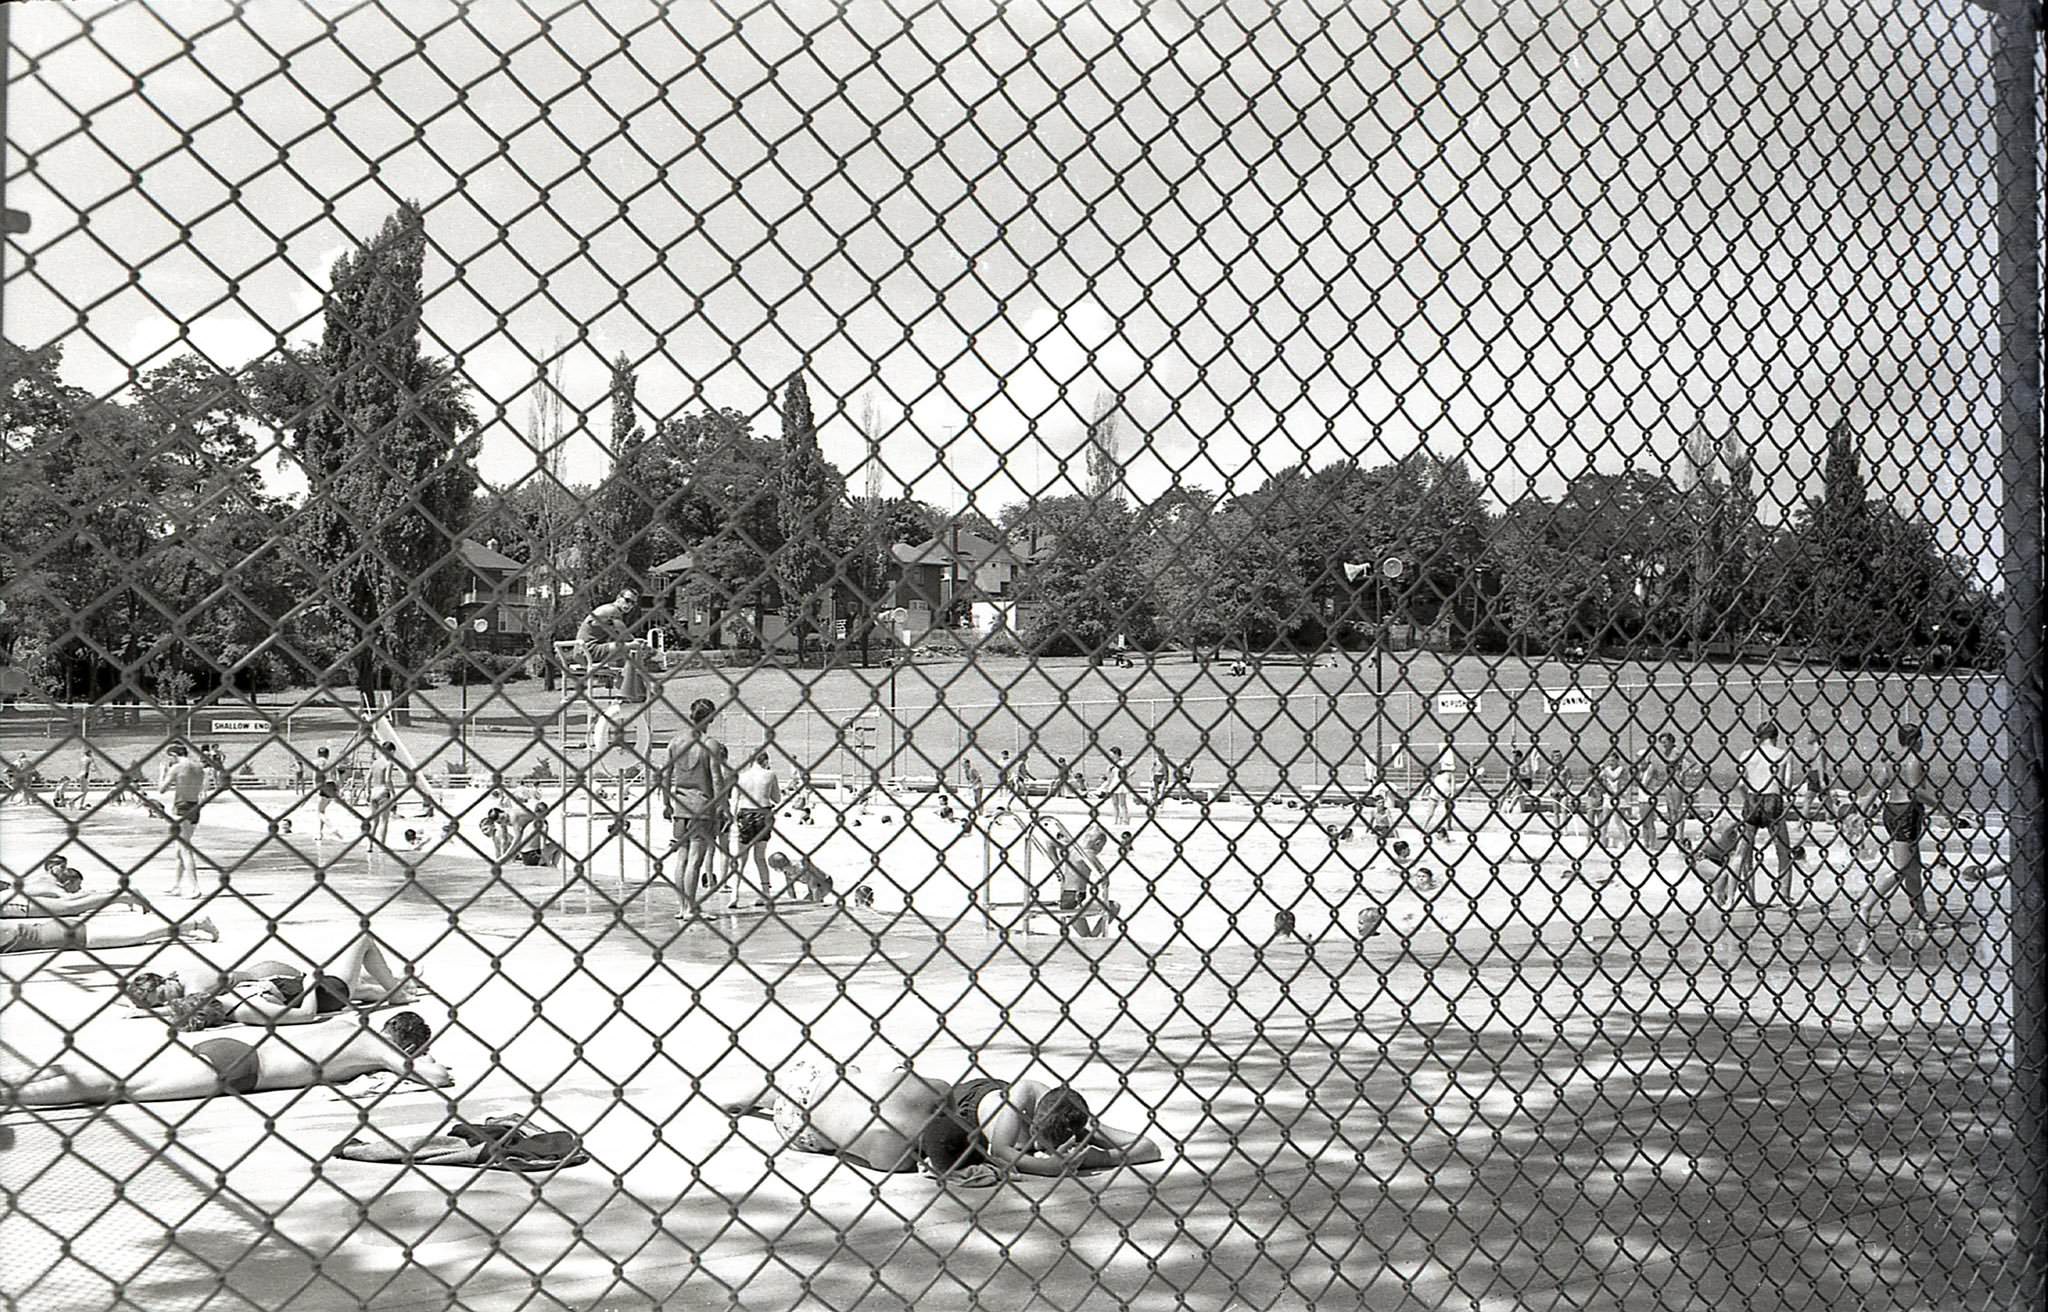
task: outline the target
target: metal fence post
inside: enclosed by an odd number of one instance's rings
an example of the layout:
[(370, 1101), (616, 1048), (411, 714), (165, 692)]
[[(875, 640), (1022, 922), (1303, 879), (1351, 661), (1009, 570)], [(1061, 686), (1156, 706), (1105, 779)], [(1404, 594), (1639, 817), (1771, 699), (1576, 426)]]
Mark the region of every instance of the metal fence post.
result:
[(2048, 910), (2043, 858), (2048, 849), (2043, 771), (2042, 458), (2042, 344), (2039, 224), (2041, 192), (2036, 167), (2040, 104), (2035, 76), (2041, 10), (2036, 0), (2007, 0), (1997, 11), (1994, 51), (2001, 410), (2005, 603), (2008, 640), (2005, 674), (2010, 701), (2005, 750), (2011, 835), (2013, 1054), (2012, 1120), (2017, 1148), (2016, 1242), (2021, 1306), (2041, 1306), (2048, 1267), (2048, 1138), (2048, 1109), (2044, 1109), (2044, 1062), (2048, 1062), (2048, 996), (2044, 996), (2044, 910)]

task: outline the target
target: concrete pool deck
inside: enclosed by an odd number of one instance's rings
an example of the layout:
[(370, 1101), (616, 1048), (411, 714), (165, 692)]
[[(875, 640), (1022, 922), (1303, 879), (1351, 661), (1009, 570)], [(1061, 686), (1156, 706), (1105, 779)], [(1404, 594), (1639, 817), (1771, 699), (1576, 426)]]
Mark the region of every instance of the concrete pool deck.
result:
[[(1127, 939), (992, 936), (931, 878), (962, 863), (961, 830), (924, 816), (888, 827), (886, 893), (869, 909), (716, 920), (676, 936), (667, 890), (637, 895), (622, 917), (545, 870), (493, 871), (467, 851), (429, 855), (409, 876), (328, 852), (317, 867), (270, 835), (261, 814), (221, 815), (204, 837), (231, 890), (210, 902), (222, 944), (5, 956), (9, 1062), (34, 1064), (66, 1046), (107, 1059), (170, 1041), (164, 1025), (108, 1011), (119, 971), (174, 966), (195, 950), (218, 962), (337, 951), (365, 918), (435, 994), (422, 1007), (457, 1084), (356, 1099), (328, 1089), (92, 1110), (7, 1113), (0, 1170), (15, 1205), (0, 1222), (0, 1289), (24, 1306), (243, 1307), (1205, 1307), (1832, 1306), (1860, 1296), (1898, 1308), (1993, 1302), (2012, 1293), (2012, 1232), (2005, 1218), (2003, 882), (1937, 879), (1953, 929), (1917, 953), (1886, 929), (1860, 969), (1840, 950), (1841, 909), (1771, 917), (1767, 932), (1701, 937), (1696, 889), (1637, 853), (1597, 895), (1555, 871), (1538, 881), (1495, 831), (1452, 855), (1455, 876), (1409, 944), (1342, 933), (1362, 882), (1322, 834), (1285, 817), (1223, 821), (1170, 811), (1135, 843), (1133, 864), (1159, 872)], [(729, 1123), (714, 1103), (799, 1053), (850, 1061), (902, 1054), (939, 1079), (967, 1069), (1070, 1078), (1108, 1120), (1173, 1144), (1163, 1164), (1108, 1175), (963, 1193), (775, 1149), (767, 1122)], [(456, 1105), (467, 1119), (522, 1112), (582, 1134), (594, 1161), (547, 1178), (368, 1165), (329, 1156), (367, 1123), (386, 1134), (433, 1130)], [(159, 840), (137, 812), (86, 819), (81, 841), (117, 868), (134, 868)], [(58, 818), (11, 807), (0, 822), (0, 856), (11, 870), (69, 836)], [(853, 861), (870, 833), (817, 825), (821, 864)], [(1300, 922), (1311, 942), (1266, 942), (1278, 906), (1326, 909)], [(169, 883), (161, 858), (137, 882), (148, 892)]]

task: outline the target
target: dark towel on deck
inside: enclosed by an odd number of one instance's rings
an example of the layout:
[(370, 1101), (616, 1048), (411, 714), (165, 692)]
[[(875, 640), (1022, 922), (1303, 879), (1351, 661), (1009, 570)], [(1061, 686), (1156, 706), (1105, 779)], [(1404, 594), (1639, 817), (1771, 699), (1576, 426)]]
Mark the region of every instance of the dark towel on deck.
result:
[(502, 1116), (480, 1123), (452, 1120), (444, 1130), (407, 1143), (388, 1139), (351, 1139), (334, 1154), (341, 1159), (364, 1162), (540, 1172), (580, 1165), (590, 1160), (577, 1135), (568, 1131), (540, 1131), (527, 1128), (523, 1116)]

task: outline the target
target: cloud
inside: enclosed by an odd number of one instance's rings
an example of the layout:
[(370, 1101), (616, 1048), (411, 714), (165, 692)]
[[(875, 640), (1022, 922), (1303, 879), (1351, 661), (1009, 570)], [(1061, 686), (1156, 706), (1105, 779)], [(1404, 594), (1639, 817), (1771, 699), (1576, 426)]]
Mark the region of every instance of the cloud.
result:
[[(353, 17), (329, 35), (290, 5), (93, 20), (95, 41), (76, 41), (81, 11), (29, 6), (13, 30), (33, 70), (16, 84), (10, 131), (40, 152), (23, 188), (39, 211), (35, 274), (10, 283), (9, 329), (22, 342), (65, 341), (67, 370), (116, 382), (178, 335), (244, 355), (263, 329), (298, 332), (336, 251), (369, 235), (401, 196), (424, 204), (435, 247), (427, 321), (433, 348), (458, 354), (484, 405), (494, 478), (518, 472), (536, 358), (583, 331), (564, 390), (601, 433), (610, 352), (632, 355), (650, 414), (707, 402), (772, 420), (771, 395), (799, 367), (811, 377), (828, 456), (851, 471), (867, 448), (841, 403), (874, 391), (899, 415), (885, 457), (919, 495), (987, 504), (1069, 488), (1095, 397), (1121, 394), (1133, 488), (1242, 486), (1300, 459), (1391, 459), (1418, 445), (1471, 456), (1502, 500), (1531, 485), (1550, 492), (1587, 464), (1666, 460), (1693, 424), (1739, 428), (1771, 463), (1771, 499), (1792, 506), (1813, 477), (1815, 434), (1848, 413), (1902, 498), (1937, 478), (1913, 445), (1987, 454), (1942, 465), (1956, 501), (1991, 504), (1996, 388), (1988, 351), (1990, 135), (1983, 19), (1956, 0), (1879, 6), (1546, 0), (1203, 7), (933, 5), (914, 13), (800, 2), (736, 19), (641, 27), (623, 44), (582, 8), (552, 19), (558, 47), (522, 7), (481, 6), (453, 25), (399, 7)], [(204, 77), (159, 28), (217, 20)], [(105, 95), (86, 135), (53, 90), (79, 78)], [(129, 169), (202, 123), (139, 193)], [(602, 474), (598, 444), (578, 437), (567, 456), (572, 478)], [(128, 94), (109, 62), (152, 67), (149, 101)], [(316, 256), (279, 259), (267, 231)], [(1986, 533), (1983, 517), (1956, 521), (1959, 541)]]

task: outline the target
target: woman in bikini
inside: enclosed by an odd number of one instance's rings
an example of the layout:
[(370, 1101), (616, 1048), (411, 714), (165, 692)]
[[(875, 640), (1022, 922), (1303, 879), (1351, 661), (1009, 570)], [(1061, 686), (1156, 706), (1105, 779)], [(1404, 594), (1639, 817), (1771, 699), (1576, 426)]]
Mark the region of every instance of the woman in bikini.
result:
[(394, 971), (384, 953), (368, 935), (361, 936), (334, 961), (332, 972), (318, 969), (309, 972), (271, 960), (222, 973), (202, 967), (188, 980), (174, 974), (138, 973), (123, 983), (123, 993), (138, 1012), (162, 1015), (184, 1031), (234, 1023), (269, 1025), (314, 1023), (354, 1006), (393, 1005), (413, 1000), (419, 990), (414, 982)]

